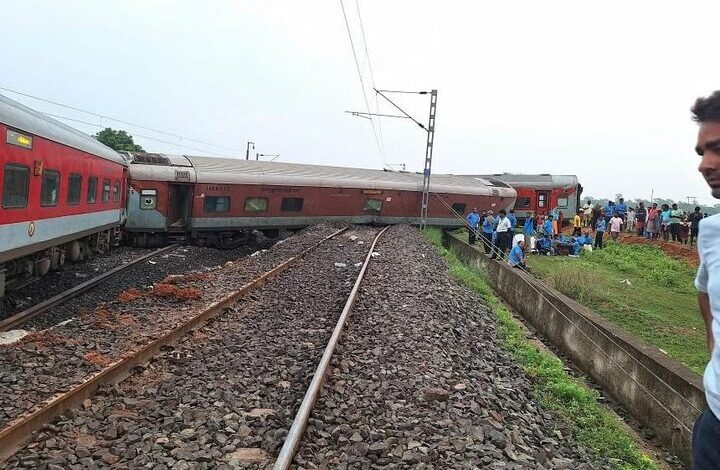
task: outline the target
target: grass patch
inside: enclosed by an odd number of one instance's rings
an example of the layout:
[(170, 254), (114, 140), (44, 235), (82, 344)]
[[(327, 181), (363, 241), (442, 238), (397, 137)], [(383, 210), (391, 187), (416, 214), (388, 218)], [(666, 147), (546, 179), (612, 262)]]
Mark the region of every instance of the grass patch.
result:
[(524, 333), (510, 312), (499, 300), (485, 279), (484, 273), (468, 267), (461, 262), (455, 254), (442, 246), (442, 235), (439, 229), (429, 229), (423, 232), (448, 263), (451, 275), (466, 286), (480, 295), (498, 319), (498, 331), (502, 344), (513, 356), (528, 374), (536, 378), (534, 387), (536, 397), (545, 408), (554, 412), (572, 424), (573, 434), (578, 443), (602, 456), (617, 460), (616, 468), (627, 470), (647, 470), (660, 468), (649, 456), (640, 451), (636, 443), (620, 424), (615, 416), (598, 403), (598, 393), (587, 386), (581, 381), (566, 374), (560, 360), (535, 346), (526, 339)]
[(701, 375), (709, 358), (706, 345), (704, 323), (697, 307), (696, 292), (693, 283), (695, 269), (684, 262), (671, 258), (655, 246), (636, 245), (610, 242), (606, 248), (589, 253), (585, 253), (579, 258), (530, 256), (528, 262), (533, 274), (553, 287), (586, 306), (631, 334), (664, 351), (672, 357)]

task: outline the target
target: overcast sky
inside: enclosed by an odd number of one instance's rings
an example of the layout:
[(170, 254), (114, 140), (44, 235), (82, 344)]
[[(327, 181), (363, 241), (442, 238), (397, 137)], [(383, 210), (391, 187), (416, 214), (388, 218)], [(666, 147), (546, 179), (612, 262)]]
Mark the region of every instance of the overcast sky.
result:
[[(720, 14), (720, 2), (607, 1), (599, 3), (568, 1), (538, 2), (463, 2), (358, 0), (377, 88), (409, 90), (439, 89), (434, 172), (471, 173), (511, 172), (577, 174), (588, 195), (603, 196), (621, 193), (630, 198), (654, 195), (679, 199), (689, 195), (707, 203), (715, 203), (696, 169), (698, 158), (693, 151), (697, 128), (690, 120), (689, 108), (696, 97), (720, 88), (716, 31), (707, 25)], [(381, 122), (385, 159), (381, 156), (369, 121), (343, 113), (366, 108), (339, 0), (315, 1), (23, 1), (3, 0), (3, 46), (0, 86), (24, 92), (218, 145), (213, 147), (103, 120), (103, 124), (194, 148), (190, 149), (136, 137), (147, 150), (175, 153), (244, 156), (246, 141), (255, 141), (258, 153), (280, 153), (282, 161), (380, 168), (387, 163), (405, 163), (408, 170), (423, 170), (425, 132), (407, 120), (385, 119)], [(388, 104), (375, 101), (355, 0), (344, 1), (372, 112), (395, 113)], [(99, 124), (101, 119), (0, 91), (36, 109)], [(394, 99), (422, 122), (427, 120), (428, 96), (392, 95)], [(73, 126), (90, 133), (98, 128), (73, 122)]]

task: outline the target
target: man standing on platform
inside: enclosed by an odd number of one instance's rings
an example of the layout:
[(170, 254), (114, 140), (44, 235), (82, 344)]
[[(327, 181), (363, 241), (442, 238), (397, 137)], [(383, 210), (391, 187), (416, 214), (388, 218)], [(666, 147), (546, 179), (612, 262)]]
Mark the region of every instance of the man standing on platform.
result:
[(499, 218), (496, 230), (497, 232), (497, 236), (491, 259), (495, 259), (499, 256), (501, 260), (504, 259), (506, 249), (510, 246), (510, 241), (509, 237), (511, 234), (511, 223), (506, 214), (505, 210), (501, 209), (499, 212)]
[(526, 218), (524, 224), (523, 231), (525, 243), (525, 250), (532, 250), (532, 237), (535, 233), (535, 223), (533, 215), (531, 212), (526, 212)]
[(469, 234), (469, 244), (473, 245), (476, 241), (476, 232), (478, 227), (478, 223), (480, 218), (476, 208), (473, 208), (471, 212), (467, 215), (466, 220), (468, 228)]
[[(695, 282), (698, 292), (698, 302), (706, 327), (707, 343), (710, 354), (710, 361), (704, 372), (704, 385), (706, 398), (709, 408), (696, 421), (693, 431), (692, 457), (694, 470), (712, 470), (720, 468), (720, 422), (718, 418), (720, 414), (720, 348), (715, 348), (720, 341), (720, 213), (699, 222), (698, 250), (700, 255), (700, 265)], [(713, 198), (720, 199), (720, 91), (716, 91), (710, 97), (697, 99), (692, 109), (693, 117), (700, 125), (695, 152), (702, 157), (698, 169), (710, 187)]]

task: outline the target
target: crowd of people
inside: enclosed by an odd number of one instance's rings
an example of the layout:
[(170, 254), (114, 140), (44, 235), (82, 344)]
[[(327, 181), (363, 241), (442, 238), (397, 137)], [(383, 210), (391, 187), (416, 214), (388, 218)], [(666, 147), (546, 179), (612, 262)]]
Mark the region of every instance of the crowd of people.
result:
[(700, 222), (706, 216), (698, 206), (689, 215), (678, 208), (677, 204), (659, 206), (655, 202), (647, 209), (642, 201), (635, 207), (628, 206), (621, 197), (617, 202), (610, 201), (604, 206), (589, 201), (574, 215), (571, 224), (573, 233), (569, 236), (562, 233), (564, 214), (556, 208), (548, 213), (537, 214), (526, 212), (522, 227), (518, 227), (518, 220), (513, 209), (507, 212), (503, 209), (496, 214), (491, 210), (479, 212), (475, 207), (466, 217), (470, 244), (476, 244), (479, 238), (488, 257), (504, 259), (506, 251), (510, 251), (508, 261), (513, 267), (526, 268), (526, 253), (532, 252), (544, 255), (558, 255), (579, 256), (582, 249), (591, 250), (604, 248), (606, 231), (610, 233), (610, 238), (617, 242), (622, 231), (628, 232), (647, 238), (651, 243), (659, 239), (692, 245), (697, 241)]

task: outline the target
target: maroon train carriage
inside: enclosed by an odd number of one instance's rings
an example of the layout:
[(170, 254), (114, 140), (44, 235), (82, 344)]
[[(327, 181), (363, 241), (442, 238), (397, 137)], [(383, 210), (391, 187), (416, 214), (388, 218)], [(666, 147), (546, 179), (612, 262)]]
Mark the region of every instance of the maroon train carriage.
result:
[[(414, 173), (222, 158), (155, 154), (132, 154), (129, 168), (128, 220), (125, 226), (126, 233), (133, 243), (142, 246), (157, 245), (172, 241), (188, 240), (201, 245), (232, 246), (249, 236), (253, 230), (261, 230), (272, 236), (280, 229), (295, 229), (324, 221), (340, 221), (359, 224), (390, 224), (403, 223), (418, 224), (422, 190), (422, 175)], [(501, 182), (467, 176), (433, 175), (430, 190), (438, 195), (458, 212), (464, 214), (474, 206), (485, 209), (511, 209), (515, 202), (516, 191)], [(451, 227), (463, 224), (439, 198), (430, 195), (427, 224)]]
[(498, 174), (479, 176), (483, 178), (488, 178), (501, 181), (513, 187), (518, 192), (514, 208), (516, 215), (519, 219), (524, 220), (526, 213), (531, 211), (535, 214), (551, 213), (555, 208), (562, 212), (566, 223), (571, 222), (573, 216), (581, 206), (580, 200), (583, 189), (575, 175), (523, 174), (502, 173)]
[(123, 156), (88, 136), (72, 128), (5, 97), (0, 94), (0, 164), (3, 170), (0, 186), (3, 201), (0, 210), (0, 297), (4, 296), (5, 286), (30, 277), (42, 275), (69, 260), (75, 261), (94, 251), (104, 251), (119, 240), (120, 228), (124, 215), (125, 184), (127, 165)]

